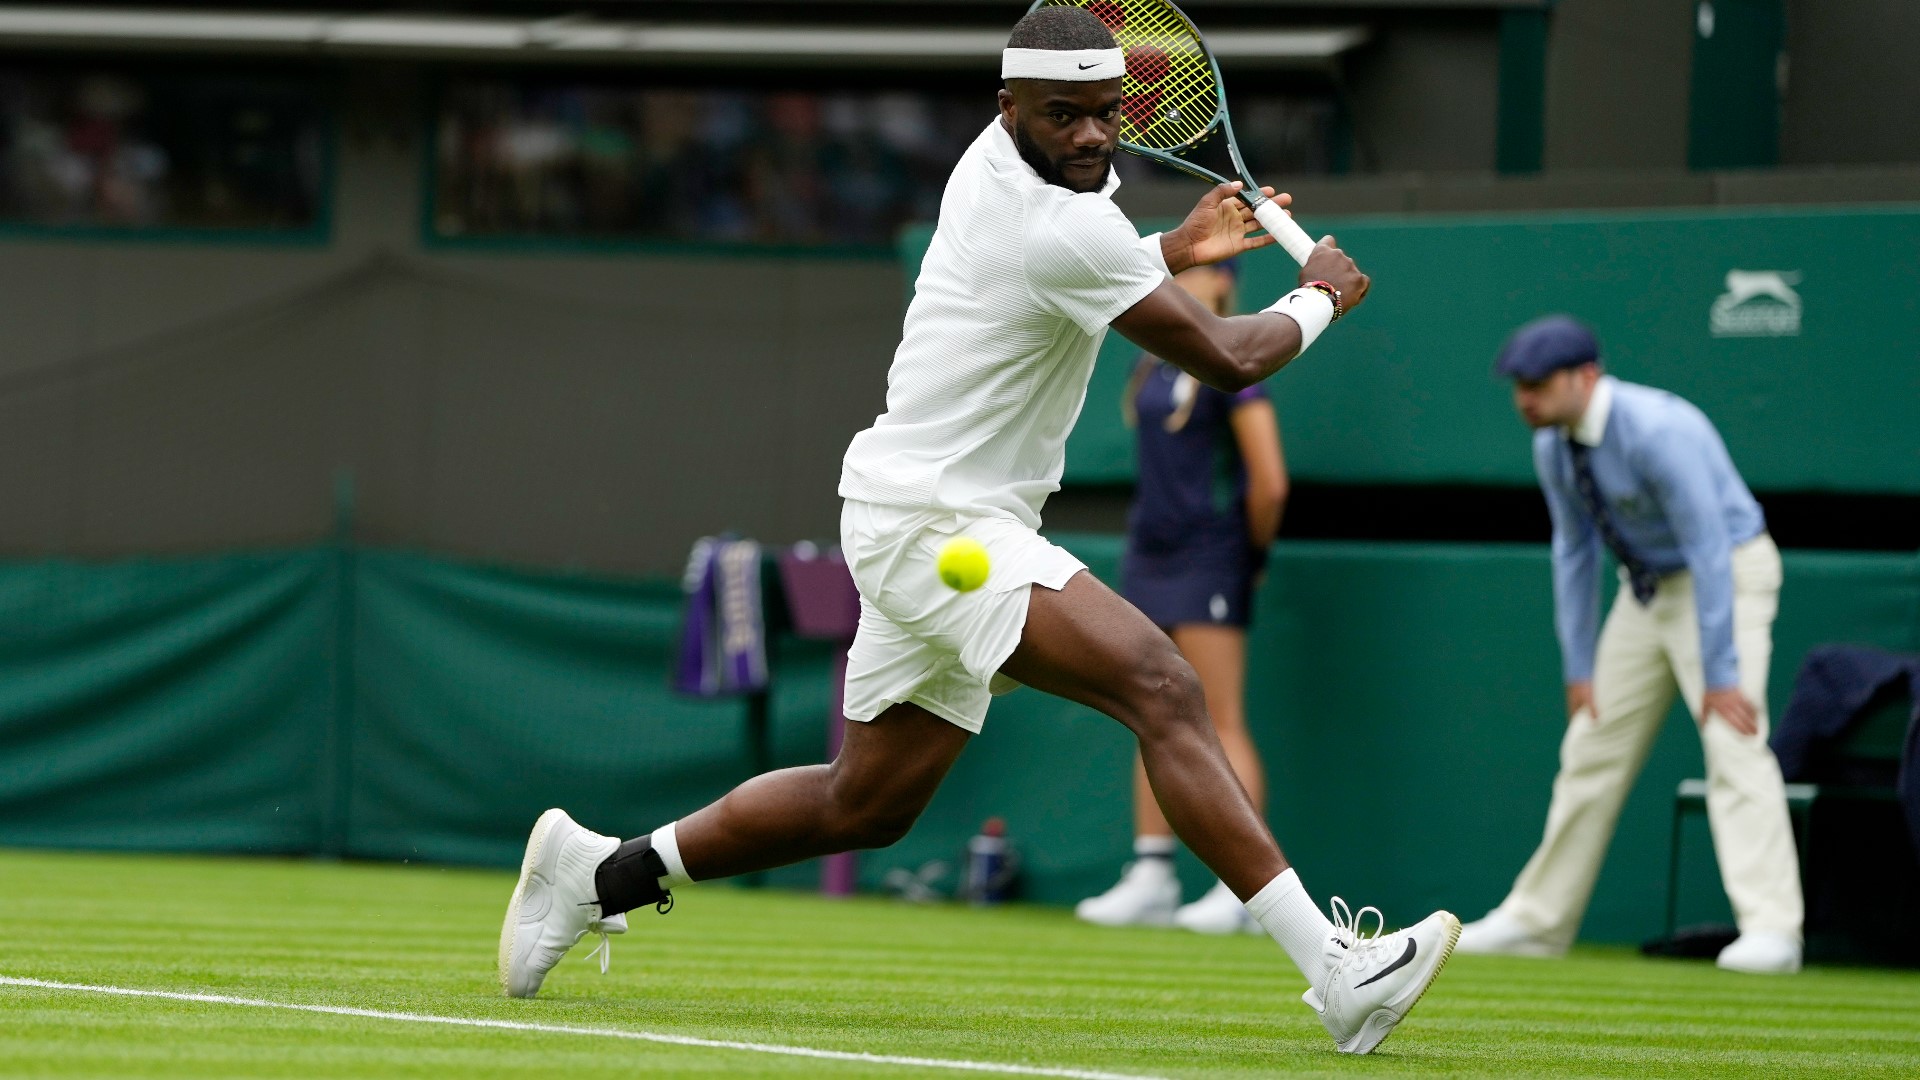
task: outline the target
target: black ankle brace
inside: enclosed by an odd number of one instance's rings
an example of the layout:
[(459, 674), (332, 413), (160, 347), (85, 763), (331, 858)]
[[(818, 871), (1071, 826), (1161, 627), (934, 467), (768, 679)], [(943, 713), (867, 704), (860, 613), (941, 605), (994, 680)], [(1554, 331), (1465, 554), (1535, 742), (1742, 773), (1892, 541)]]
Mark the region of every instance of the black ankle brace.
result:
[(603, 918), (652, 904), (662, 913), (669, 911), (673, 903), (670, 892), (660, 886), (659, 879), (667, 874), (663, 859), (651, 844), (651, 834), (624, 841), (595, 871), (595, 884)]

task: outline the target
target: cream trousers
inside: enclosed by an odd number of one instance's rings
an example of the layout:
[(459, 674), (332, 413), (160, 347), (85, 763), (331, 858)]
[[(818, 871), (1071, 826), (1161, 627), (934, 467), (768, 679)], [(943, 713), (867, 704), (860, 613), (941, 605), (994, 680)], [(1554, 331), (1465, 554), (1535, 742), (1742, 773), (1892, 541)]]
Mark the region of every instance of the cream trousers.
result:
[[(1564, 736), (1543, 839), (1500, 909), (1547, 940), (1570, 942), (1578, 930), (1623, 803), (1678, 692), (1698, 722), (1705, 683), (1691, 575), (1683, 571), (1663, 578), (1652, 604), (1642, 607), (1623, 582), (1598, 641), (1593, 687), (1598, 718), (1583, 710), (1571, 720)], [(1759, 734), (1743, 737), (1717, 714), (1699, 725), (1708, 779), (1707, 811), (1722, 879), (1741, 931), (1770, 931), (1800, 937), (1804, 915), (1798, 864), (1779, 765), (1767, 744), (1766, 691), (1781, 574), (1780, 553), (1764, 533), (1733, 550), (1734, 628), (1740, 688), (1758, 712)]]

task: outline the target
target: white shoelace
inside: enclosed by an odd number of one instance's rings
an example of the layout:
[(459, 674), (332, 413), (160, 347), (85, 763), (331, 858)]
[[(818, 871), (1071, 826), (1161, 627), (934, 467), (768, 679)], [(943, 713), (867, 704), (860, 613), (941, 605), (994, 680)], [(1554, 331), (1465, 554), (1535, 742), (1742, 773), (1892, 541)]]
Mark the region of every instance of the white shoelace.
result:
[[(1385, 944), (1381, 939), (1384, 935), (1384, 917), (1382, 912), (1370, 905), (1353, 912), (1341, 897), (1332, 897), (1329, 909), (1334, 927), (1334, 939), (1347, 949), (1348, 962), (1353, 963), (1358, 970), (1364, 970), (1377, 959), (1381, 959)], [(1366, 913), (1372, 913), (1377, 920), (1373, 932), (1363, 936), (1360, 927)]]
[[(604, 976), (609, 971), (611, 952), (610, 933), (607, 928), (607, 920), (603, 918), (595, 918), (588, 923), (587, 932), (600, 935), (600, 943), (586, 956), (589, 960), (599, 955), (601, 972)], [(611, 918), (618, 918), (617, 914)]]
[[(597, 955), (600, 959), (600, 970), (604, 976), (610, 968), (611, 948), (610, 934), (626, 932), (624, 920), (620, 925), (624, 928), (609, 931), (608, 926), (612, 920), (619, 920), (623, 918), (622, 913), (589, 920), (586, 933), (599, 934), (600, 942), (586, 957), (591, 960)], [(672, 899), (670, 894), (656, 905), (656, 910), (664, 914), (672, 908)]]
[(598, 919), (589, 923), (588, 932), (598, 934), (601, 942), (588, 954), (587, 959), (591, 960), (597, 955), (600, 959), (600, 971), (604, 975), (609, 971), (611, 953), (610, 936), (604, 928), (604, 923)]

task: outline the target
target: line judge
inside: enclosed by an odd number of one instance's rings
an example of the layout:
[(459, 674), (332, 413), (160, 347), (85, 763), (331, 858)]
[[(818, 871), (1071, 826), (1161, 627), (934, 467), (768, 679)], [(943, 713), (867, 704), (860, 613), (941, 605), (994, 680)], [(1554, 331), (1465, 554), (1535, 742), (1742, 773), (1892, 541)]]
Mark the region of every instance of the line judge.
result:
[[(1463, 929), (1460, 951), (1557, 957), (1574, 940), (1624, 800), (1678, 692), (1699, 724), (1708, 778), (1707, 806), (1716, 854), (1741, 935), (1717, 956), (1720, 968), (1757, 973), (1795, 973), (1801, 965), (1803, 900), (1780, 768), (1767, 743), (1766, 688), (1781, 577), (1781, 561), (1761, 512), (1713, 425), (1698, 408), (1669, 392), (1619, 381), (1602, 372), (1597, 342), (1588, 327), (1556, 314), (1518, 328), (1499, 355), (1495, 370), (1513, 380), (1514, 405), (1533, 429), (1535, 467), (1551, 513), (1556, 624), (1563, 657), (1568, 723), (1542, 841), (1499, 908)], [(1602, 545), (1616, 557), (1622, 583), (1603, 628), (1599, 627), (1597, 583)]]

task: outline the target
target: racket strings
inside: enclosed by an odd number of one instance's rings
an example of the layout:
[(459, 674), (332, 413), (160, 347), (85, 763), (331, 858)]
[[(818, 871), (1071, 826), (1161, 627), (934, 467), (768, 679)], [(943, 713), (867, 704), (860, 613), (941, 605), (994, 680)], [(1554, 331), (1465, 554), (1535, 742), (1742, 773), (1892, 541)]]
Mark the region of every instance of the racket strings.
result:
[(1080, 6), (1102, 20), (1113, 34), (1126, 57), (1120, 140), (1156, 150), (1186, 149), (1198, 143), (1213, 129), (1219, 109), (1219, 95), (1213, 69), (1200, 38), (1179, 10), (1160, 0), (1054, 0), (1055, 6)]

